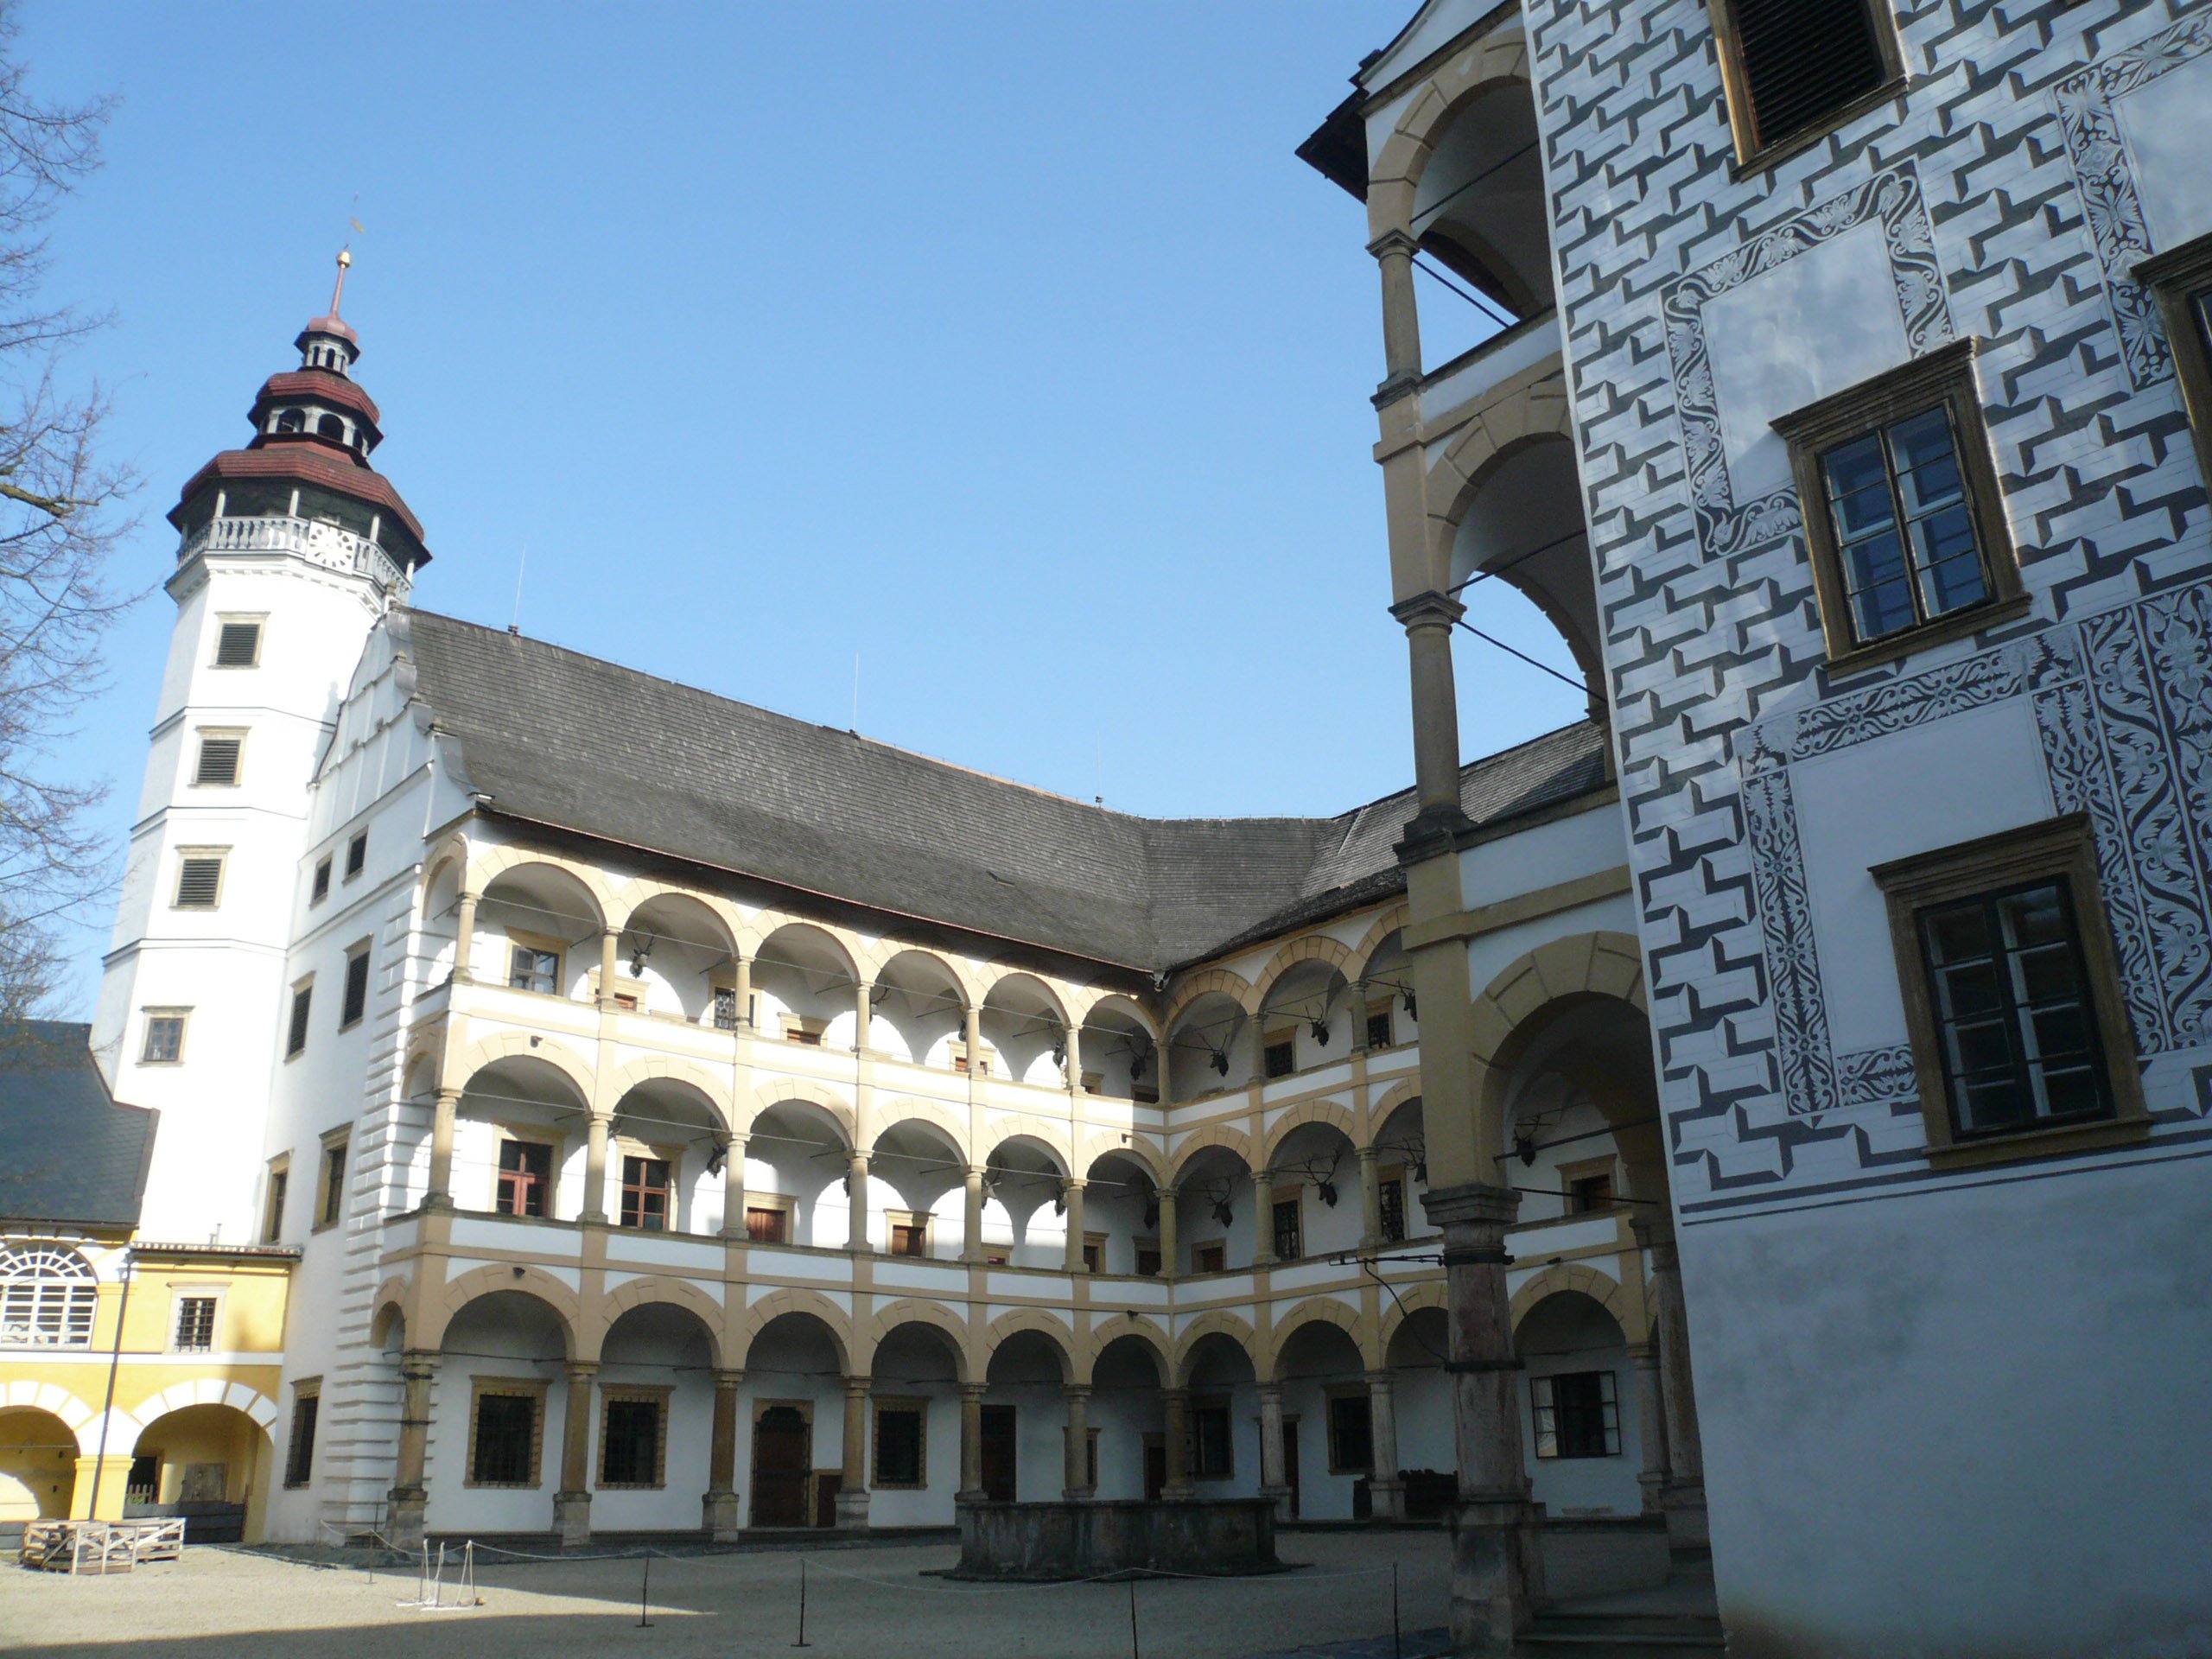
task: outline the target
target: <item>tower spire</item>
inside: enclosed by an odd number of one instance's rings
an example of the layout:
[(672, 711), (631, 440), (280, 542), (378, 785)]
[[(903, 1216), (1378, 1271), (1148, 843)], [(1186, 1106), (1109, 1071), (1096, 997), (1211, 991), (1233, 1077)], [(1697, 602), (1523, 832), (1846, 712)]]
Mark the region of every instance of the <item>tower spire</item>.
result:
[(352, 262), (349, 247), (342, 246), (336, 257), (337, 274), (328, 313), (329, 318), (337, 319), (340, 315), (343, 289), (346, 274)]

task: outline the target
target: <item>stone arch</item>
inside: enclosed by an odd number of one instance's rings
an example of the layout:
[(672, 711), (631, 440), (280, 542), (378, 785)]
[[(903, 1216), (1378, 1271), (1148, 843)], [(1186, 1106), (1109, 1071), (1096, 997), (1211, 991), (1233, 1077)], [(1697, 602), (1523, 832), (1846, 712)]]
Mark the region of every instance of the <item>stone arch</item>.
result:
[[(14, 1409), (37, 1410), (58, 1419), (77, 1439), (80, 1451), (88, 1454), (96, 1449), (101, 1414), (68, 1390), (53, 1383), (18, 1378), (0, 1384), (0, 1410)], [(116, 1422), (128, 1421), (124, 1414), (117, 1414)], [(90, 1444), (86, 1438), (88, 1426), (92, 1435)]]
[(467, 889), (481, 894), (499, 875), (528, 865), (541, 865), (569, 875), (583, 886), (598, 908), (597, 927), (602, 931), (611, 925), (611, 918), (619, 906), (613, 886), (594, 865), (530, 848), (512, 844), (476, 849), (467, 867)]
[(711, 1367), (721, 1368), (728, 1310), (697, 1286), (680, 1278), (658, 1274), (627, 1280), (601, 1298), (579, 1344), (582, 1357), (595, 1358), (601, 1354), (607, 1334), (621, 1315), (637, 1307), (655, 1304), (681, 1306), (696, 1316), (708, 1332)]
[(1027, 1140), (1044, 1148), (1057, 1164), (1063, 1179), (1071, 1179), (1082, 1173), (1073, 1167), (1073, 1153), (1065, 1123), (1048, 1119), (1000, 1113), (987, 1119), (984, 1134), (976, 1149), (984, 1160), (1009, 1141)]
[(406, 1327), (408, 1302), (412, 1292), (411, 1276), (401, 1274), (388, 1278), (379, 1287), (372, 1299), (369, 1328), (371, 1347), (380, 1347), (388, 1327), (387, 1319), (397, 1319), (404, 1332)]
[(1089, 1376), (1087, 1363), (1079, 1376), (1077, 1368), (1077, 1336), (1071, 1326), (1038, 1308), (1022, 1308), (1005, 1314), (991, 1323), (986, 1333), (982, 1357), (983, 1371), (987, 1374), (989, 1358), (1010, 1337), (1029, 1331), (1046, 1338), (1060, 1359), (1064, 1380), (1070, 1382), (1088, 1382)]
[(1288, 1109), (1264, 1135), (1260, 1155), (1260, 1167), (1270, 1167), (1279, 1147), (1293, 1130), (1311, 1123), (1325, 1123), (1338, 1128), (1355, 1148), (1362, 1143), (1357, 1122), (1350, 1109), (1337, 1101), (1323, 1098), (1304, 1102)]
[(1248, 1170), (1262, 1166), (1254, 1162), (1253, 1148), (1249, 1137), (1228, 1123), (1218, 1123), (1194, 1132), (1169, 1154), (1170, 1179), (1179, 1185), (1185, 1169), (1195, 1154), (1213, 1147), (1224, 1147), (1243, 1159)]
[(1167, 1332), (1153, 1319), (1133, 1313), (1112, 1315), (1112, 1325), (1103, 1319), (1094, 1325), (1081, 1357), (1079, 1382), (1088, 1383), (1095, 1374), (1096, 1363), (1106, 1347), (1124, 1338), (1135, 1338), (1151, 1351), (1163, 1387), (1169, 1385), (1173, 1376), (1173, 1346)]
[(1516, 30), (1501, 38), (1487, 37), (1440, 67), (1408, 105), (1370, 167), (1367, 197), (1370, 239), (1393, 229), (1410, 233), (1418, 184), (1436, 148), (1460, 111), (1474, 99), (1506, 84), (1530, 88), (1525, 39)]
[(1421, 1080), (1417, 1077), (1399, 1080), (1369, 1106), (1368, 1112), (1370, 1138), (1398, 1107), (1422, 1096)]
[(725, 931), (728, 938), (716, 943), (726, 944), (733, 957), (741, 951), (743, 920), (734, 906), (719, 895), (680, 884), (642, 875), (631, 878), (614, 888), (609, 912), (609, 925), (626, 930), (638, 910), (658, 898), (683, 899), (701, 906)]
[(1086, 1024), (1101, 1004), (1110, 1001), (1122, 1002), (1155, 1044), (1160, 1040), (1161, 1027), (1153, 1011), (1135, 995), (1106, 987), (1093, 986), (1070, 992), (1070, 1005), (1077, 1026)]
[(755, 960), (770, 937), (789, 927), (817, 934), (835, 949), (846, 971), (856, 980), (862, 976), (868, 952), (865, 943), (849, 929), (813, 917), (789, 912), (764, 911), (754, 915), (748, 928), (738, 934), (740, 944)]
[(1212, 968), (1203, 971), (1185, 981), (1171, 998), (1160, 1020), (1160, 1028), (1171, 1036), (1179, 1016), (1198, 998), (1217, 991), (1228, 995), (1248, 1014), (1255, 1011), (1258, 1005), (1250, 984), (1240, 976), (1224, 968)]
[(747, 1308), (734, 1328), (726, 1351), (735, 1359), (740, 1369), (749, 1363), (751, 1347), (763, 1328), (775, 1319), (785, 1313), (806, 1313), (817, 1319), (826, 1327), (836, 1352), (842, 1371), (854, 1375), (851, 1361), (853, 1344), (850, 1320), (845, 1312), (821, 1293), (792, 1287), (773, 1291)]
[(929, 1124), (946, 1133), (963, 1158), (974, 1161), (969, 1125), (964, 1112), (957, 1112), (945, 1103), (915, 1096), (900, 1096), (876, 1104), (869, 1115), (868, 1141), (870, 1149), (889, 1129), (904, 1122), (917, 1122)]
[(582, 1319), (579, 1294), (543, 1269), (520, 1264), (491, 1264), (468, 1271), (434, 1293), (435, 1299), (424, 1311), (422, 1330), (410, 1333), (410, 1344), (419, 1350), (440, 1349), (450, 1323), (469, 1304), (480, 1297), (500, 1292), (514, 1292), (528, 1295), (544, 1304), (558, 1320), (568, 1358), (576, 1358)]
[(618, 1104), (631, 1090), (645, 1083), (664, 1080), (683, 1083), (698, 1090), (727, 1123), (735, 1114), (728, 1072), (719, 1075), (696, 1063), (676, 1057), (652, 1056), (633, 1060), (619, 1071), (609, 1085), (608, 1099)]
[(848, 1149), (857, 1144), (854, 1105), (827, 1086), (808, 1079), (786, 1077), (774, 1080), (755, 1088), (752, 1109), (741, 1122), (733, 1122), (734, 1132), (749, 1135), (753, 1121), (777, 1104), (788, 1101), (798, 1101), (816, 1106), (830, 1116), (844, 1136)]
[(1090, 1136), (1083, 1145), (1079, 1173), (1087, 1179), (1089, 1169), (1104, 1157), (1116, 1154), (1127, 1155), (1144, 1167), (1157, 1186), (1166, 1184), (1166, 1162), (1159, 1150), (1135, 1134), (1124, 1143), (1117, 1131), (1101, 1131)]
[(176, 1382), (140, 1402), (133, 1413), (142, 1433), (164, 1414), (190, 1408), (212, 1405), (229, 1407), (245, 1414), (265, 1433), (270, 1433), (280, 1415), (276, 1403), (244, 1382), (218, 1378), (203, 1377)]
[(1363, 979), (1372, 957), (1392, 934), (1399, 932), (1408, 924), (1409, 915), (1408, 906), (1402, 902), (1390, 906), (1375, 919), (1358, 944), (1352, 949), (1351, 955), (1357, 966), (1357, 973), (1347, 969), (1347, 977), (1357, 982)]
[(558, 1039), (514, 1032), (496, 1033), (469, 1046), (454, 1058), (451, 1071), (442, 1081), (446, 1086), (465, 1089), (468, 1081), (490, 1065), (502, 1059), (518, 1057), (538, 1060), (561, 1073), (587, 1104), (594, 1098), (595, 1072), (591, 1064)]
[(854, 1359), (856, 1374), (869, 1374), (880, 1344), (902, 1325), (922, 1325), (944, 1333), (953, 1346), (956, 1381), (965, 1383), (977, 1372), (972, 1334), (969, 1325), (940, 1304), (922, 1299), (903, 1299), (878, 1312), (856, 1348)]
[(1383, 1310), (1379, 1323), (1377, 1348), (1386, 1360), (1397, 1332), (1413, 1314), (1429, 1309), (1448, 1312), (1448, 1298), (1442, 1281), (1430, 1280), (1397, 1290), (1388, 1307)]
[(1369, 1370), (1381, 1370), (1382, 1349), (1371, 1322), (1346, 1303), (1331, 1297), (1319, 1296), (1305, 1299), (1271, 1321), (1263, 1354), (1264, 1370), (1260, 1369), (1260, 1359), (1255, 1357), (1255, 1370), (1267, 1380), (1277, 1381), (1282, 1351), (1289, 1338), (1305, 1325), (1319, 1323), (1333, 1325), (1345, 1332), (1358, 1351), (1363, 1365)]
[(969, 963), (925, 944), (908, 939), (886, 938), (878, 940), (862, 954), (861, 964), (871, 981), (896, 957), (910, 955), (924, 957), (941, 967), (960, 991), (967, 1007), (979, 1007), (985, 994), (981, 976)]
[(1631, 1315), (1624, 1287), (1618, 1281), (1577, 1262), (1547, 1266), (1514, 1294), (1510, 1300), (1510, 1322), (1516, 1335), (1526, 1318), (1540, 1304), (1556, 1294), (1573, 1293), (1583, 1294), (1602, 1306), (1623, 1332), (1626, 1340), (1633, 1342), (1646, 1338), (1643, 1320)]
[(454, 868), (457, 884), (465, 890), (470, 875), (470, 848), (465, 836), (456, 833), (450, 835), (432, 851), (424, 862), (420, 884), (421, 892), (427, 896), (440, 876), (449, 865)]
[(1023, 979), (1031, 982), (1043, 992), (1064, 1026), (1077, 1022), (1071, 1017), (1071, 988), (1052, 977), (1025, 968), (993, 964), (988, 980), (981, 980), (981, 994), (976, 1001), (978, 1008), (1008, 980)]
[(1252, 1009), (1263, 1007), (1267, 994), (1277, 979), (1290, 969), (1308, 961), (1322, 961), (1340, 969), (1349, 980), (1348, 964), (1353, 960), (1352, 952), (1339, 942), (1322, 934), (1310, 934), (1284, 944), (1251, 983)]
[(1632, 937), (1612, 931), (1593, 931), (1555, 938), (1522, 955), (1495, 975), (1473, 1003), (1471, 1021), (1472, 1049), (1485, 1106), (1503, 1103), (1492, 1096), (1503, 1087), (1503, 1065), (1515, 1037), (1525, 1023), (1546, 1006), (1572, 998), (1600, 997), (1626, 1002), (1648, 1016), (1640, 947)]
[(1175, 1341), (1173, 1352), (1172, 1387), (1187, 1387), (1187, 1373), (1192, 1351), (1204, 1337), (1222, 1333), (1237, 1342), (1253, 1365), (1255, 1377), (1261, 1376), (1259, 1344), (1253, 1326), (1239, 1316), (1218, 1310), (1199, 1316)]

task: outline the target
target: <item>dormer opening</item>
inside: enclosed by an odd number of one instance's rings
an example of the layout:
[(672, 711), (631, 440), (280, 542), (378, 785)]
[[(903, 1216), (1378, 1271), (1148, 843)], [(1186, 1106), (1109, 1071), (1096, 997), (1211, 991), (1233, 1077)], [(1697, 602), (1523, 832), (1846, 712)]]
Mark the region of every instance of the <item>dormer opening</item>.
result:
[(297, 433), (304, 430), (305, 413), (298, 408), (289, 408), (281, 410), (277, 416), (274, 429), (279, 433)]

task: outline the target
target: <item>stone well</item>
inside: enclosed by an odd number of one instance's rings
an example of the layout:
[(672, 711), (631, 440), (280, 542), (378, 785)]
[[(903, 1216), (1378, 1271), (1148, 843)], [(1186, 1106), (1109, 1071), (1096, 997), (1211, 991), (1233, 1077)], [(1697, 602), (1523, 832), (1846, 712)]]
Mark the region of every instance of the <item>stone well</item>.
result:
[(1286, 1570), (1274, 1554), (1274, 1507), (1268, 1499), (1168, 1502), (1141, 1501), (1007, 1503), (958, 1503), (957, 1508), (962, 1551), (959, 1564), (947, 1576), (960, 1579), (1053, 1581), (1149, 1569), (1181, 1573), (1232, 1576)]

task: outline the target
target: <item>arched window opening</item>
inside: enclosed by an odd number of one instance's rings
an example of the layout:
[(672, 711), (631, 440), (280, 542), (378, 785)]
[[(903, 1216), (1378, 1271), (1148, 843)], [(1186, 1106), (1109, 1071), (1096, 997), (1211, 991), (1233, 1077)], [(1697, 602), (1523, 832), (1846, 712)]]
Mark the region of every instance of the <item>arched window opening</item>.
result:
[(0, 1249), (0, 1345), (89, 1347), (99, 1288), (92, 1269), (79, 1253), (60, 1246), (30, 1245)]
[(345, 424), (340, 418), (334, 415), (325, 414), (319, 417), (316, 425), (317, 435), (342, 443), (345, 440)]
[(304, 430), (304, 412), (297, 409), (285, 409), (278, 414), (275, 429), (281, 433), (296, 433)]

